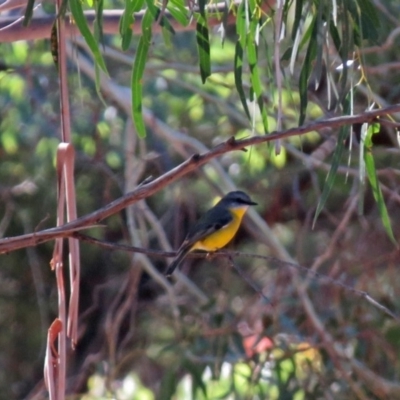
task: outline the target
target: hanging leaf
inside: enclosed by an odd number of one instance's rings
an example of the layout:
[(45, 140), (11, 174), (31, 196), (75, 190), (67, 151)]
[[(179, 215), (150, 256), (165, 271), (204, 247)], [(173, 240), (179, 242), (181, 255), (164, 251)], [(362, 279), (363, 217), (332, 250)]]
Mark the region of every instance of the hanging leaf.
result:
[(77, 26), (93, 54), (95, 61), (104, 72), (107, 73), (107, 69), (104, 60), (100, 51), (97, 43), (93, 35), (88, 26), (85, 16), (83, 12), (82, 4), (80, 0), (70, 0), (70, 7), (72, 15)]
[(205, 20), (206, 18), (206, 0), (198, 0), (198, 5), (200, 14)]
[(374, 43), (377, 43), (379, 35), (378, 31), (380, 27), (380, 21), (378, 17), (379, 13), (374, 4), (369, 0), (357, 0), (359, 13), (360, 13), (361, 34), (363, 39), (369, 40)]
[(144, 4), (144, 0), (125, 0), (125, 6), (124, 11), (121, 17), (119, 25), (119, 31), (121, 36), (122, 42), (121, 44), (122, 50), (126, 51), (129, 47), (132, 37), (132, 26), (135, 20), (134, 13), (140, 11)]
[(171, 34), (175, 34), (175, 32), (169, 20), (163, 15), (160, 20), (160, 16), (163, 12), (159, 7), (155, 6), (153, 2), (149, 1), (147, 1), (148, 10), (151, 12), (154, 21), (159, 21), (159, 24), (162, 28), (162, 32), (164, 40), (167, 46), (170, 46), (171, 42)]
[(148, 53), (151, 44), (152, 36), (152, 25), (154, 18), (149, 8), (148, 8), (145, 13), (142, 20), (142, 35), (139, 40), (132, 72), (131, 83), (132, 105), (132, 114), (134, 123), (139, 136), (143, 139), (146, 135), (146, 130), (142, 112), (142, 98), (143, 76)]
[(334, 24), (332, 20), (330, 20), (329, 27), (329, 32), (334, 44), (337, 51), (338, 52), (340, 53), (342, 44), (341, 45), (341, 41), (339, 33), (336, 26)]
[(316, 18), (315, 16), (308, 30), (310, 34), (309, 39), (309, 43), (306, 54), (300, 74), (299, 83), (300, 105), (300, 110), (299, 125), (302, 125), (304, 122), (306, 114), (306, 110), (308, 102), (308, 81), (312, 71), (312, 63), (316, 56), (317, 52), (317, 27)]
[(201, 78), (204, 85), (207, 77), (211, 75), (210, 46), (209, 39), (209, 33), (207, 24), (206, 9), (206, 0), (198, 0), (199, 14), (197, 15), (196, 34), (196, 38), (198, 51), (200, 70)]
[(380, 215), (382, 222), (387, 234), (393, 243), (398, 247), (398, 245), (393, 233), (391, 225), (390, 219), (376, 173), (376, 169), (372, 153), (372, 137), (375, 133), (379, 132), (380, 124), (374, 123), (369, 125), (365, 139), (364, 145), (365, 149), (364, 154), (365, 166), (369, 182), (371, 186), (374, 198), (377, 204)]
[(206, 21), (206, 19), (200, 14), (197, 19), (196, 30), (196, 36), (198, 52), (199, 58), (200, 70), (201, 78), (204, 85), (207, 77), (211, 75), (210, 47), (209, 38), (209, 33)]
[(251, 24), (250, 32), (248, 36), (247, 48), (248, 60), (250, 69), (251, 77), (251, 85), (255, 95), (259, 108), (264, 129), (265, 133), (268, 133), (268, 118), (264, 103), (263, 94), (263, 88), (258, 66), (258, 60), (257, 49), (255, 41), (255, 30), (258, 24), (257, 22), (252, 21)]
[(238, 36), (238, 40), (236, 44), (235, 50), (234, 61), (234, 69), (235, 85), (237, 90), (244, 110), (249, 120), (251, 120), (250, 114), (244, 89), (242, 80), (244, 57), (244, 49), (246, 42), (246, 36), (247, 34), (246, 29), (244, 8), (243, 1), (238, 8), (236, 23), (236, 28)]
[(302, 18), (303, 4), (303, 0), (297, 0), (295, 5), (295, 9), (294, 20), (292, 31), (292, 40), (295, 40), (300, 24)]
[(314, 67), (313, 76), (317, 82), (321, 82), (322, 75), (324, 72), (323, 49), (325, 42), (325, 36), (324, 38), (326, 28), (325, 23), (323, 16), (326, 12), (325, 8), (326, 4), (325, 2), (319, 2), (318, 6), (318, 10), (316, 23), (318, 34), (317, 38), (316, 59)]
[[(175, 34), (175, 31), (172, 25), (168, 19), (165, 15), (161, 17), (160, 25), (163, 29), (163, 34)], [(155, 20), (158, 21), (162, 12), (161, 8), (151, 6), (150, 8)]]
[(245, 112), (249, 120), (251, 119), (250, 113), (248, 107), (247, 101), (245, 93), (243, 86), (242, 76), (243, 56), (243, 48), (240, 42), (241, 41), (237, 41), (235, 49), (234, 64), (234, 69), (235, 85)]
[(188, 11), (184, 6), (182, 2), (175, 0), (169, 0), (167, 7), (168, 10), (171, 14), (174, 19), (181, 25), (186, 27), (189, 24)]
[[(350, 23), (348, 14), (345, 7), (342, 17), (342, 45), (339, 52), (341, 57), (342, 63), (342, 69), (341, 86), (339, 96), (339, 102), (342, 102), (345, 98), (347, 94), (346, 85), (347, 87), (348, 65), (348, 56), (349, 50), (352, 46), (352, 38), (350, 34)], [(347, 9), (352, 7), (351, 1), (343, 0), (344, 7), (348, 6)]]
[(24, 15), (23, 26), (26, 27), (28, 26), (32, 18), (35, 0), (28, 0)]
[(104, 0), (96, 0), (94, 1), (95, 13), (95, 19), (93, 25), (94, 32), (94, 36), (97, 42), (100, 44), (100, 43), (104, 45), (103, 24), (103, 18)]

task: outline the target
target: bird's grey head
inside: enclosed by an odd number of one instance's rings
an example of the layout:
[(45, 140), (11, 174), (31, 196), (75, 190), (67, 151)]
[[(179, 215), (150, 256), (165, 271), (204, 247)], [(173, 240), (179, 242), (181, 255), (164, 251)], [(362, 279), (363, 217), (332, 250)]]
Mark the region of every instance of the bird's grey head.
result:
[(241, 191), (234, 191), (230, 192), (221, 199), (221, 202), (229, 203), (231, 206), (236, 207), (241, 207), (253, 205), (257, 205), (245, 192)]

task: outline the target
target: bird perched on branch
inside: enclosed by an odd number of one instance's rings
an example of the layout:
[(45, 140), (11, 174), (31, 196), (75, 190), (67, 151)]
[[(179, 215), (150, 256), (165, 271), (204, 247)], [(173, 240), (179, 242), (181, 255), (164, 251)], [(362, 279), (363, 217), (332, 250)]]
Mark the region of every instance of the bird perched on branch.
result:
[(233, 238), (238, 230), (243, 217), (249, 206), (256, 205), (247, 194), (242, 191), (234, 191), (227, 194), (213, 207), (204, 214), (199, 220), (189, 231), (185, 239), (179, 249), (176, 257), (167, 269), (166, 276), (170, 277), (174, 271), (181, 263), (187, 254), (195, 250), (202, 250), (208, 252), (213, 252), (222, 248), (228, 244)]

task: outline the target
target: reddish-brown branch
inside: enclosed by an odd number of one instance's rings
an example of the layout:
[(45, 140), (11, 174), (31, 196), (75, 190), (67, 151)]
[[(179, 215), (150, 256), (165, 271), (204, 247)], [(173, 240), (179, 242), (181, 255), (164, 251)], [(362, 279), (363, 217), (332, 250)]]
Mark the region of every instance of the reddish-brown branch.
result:
[(186, 175), (196, 170), (215, 158), (231, 151), (241, 150), (249, 146), (286, 138), (298, 135), (302, 135), (312, 131), (317, 131), (324, 128), (338, 128), (342, 126), (357, 123), (371, 122), (379, 116), (400, 113), (400, 103), (384, 108), (365, 112), (361, 114), (350, 116), (343, 116), (314, 122), (301, 126), (263, 136), (257, 136), (241, 140), (229, 139), (203, 154), (199, 155), (194, 155), (189, 159), (156, 179), (141, 185), (135, 190), (119, 198), (102, 208), (62, 226), (20, 236), (0, 240), (0, 254), (35, 245), (59, 238), (71, 236), (72, 232), (78, 231), (97, 224), (106, 218), (117, 213), (126, 207), (150, 196)]
[[(21, 18), (15, 23), (15, 17), (2, 17), (0, 20), (0, 42), (13, 42), (19, 40), (32, 40), (49, 39), (55, 16), (49, 15), (44, 15), (32, 18), (29, 27), (23, 27), (23, 18)], [(106, 34), (117, 34), (119, 31), (119, 22), (124, 10), (104, 10), (103, 18), (103, 32)], [(71, 36), (79, 36), (79, 30), (68, 14), (65, 18), (66, 35)], [(135, 18), (136, 22), (132, 28), (135, 35), (141, 33), (141, 20), (143, 16), (143, 12), (135, 13)], [(85, 15), (90, 28), (95, 20), (95, 11), (85, 11)], [(158, 25), (153, 28), (157, 32), (161, 30), (160, 26)], [(194, 27), (186, 27), (189, 30)]]
[[(33, 40), (50, 38), (51, 29), (54, 22), (55, 16), (49, 15), (44, 16), (34, 16), (31, 21), (29, 27), (24, 27), (22, 17), (17, 22), (15, 17), (0, 17), (0, 42), (13, 42), (19, 40)], [(105, 34), (119, 34), (119, 22), (124, 10), (104, 10), (103, 15), (103, 30)], [(222, 14), (226, 7), (226, 2), (221, 2), (208, 7), (208, 13), (215, 13), (216, 16), (209, 16), (208, 23), (210, 27), (215, 26), (221, 23)], [(166, 10), (165, 15), (169, 20), (172, 26), (176, 32), (189, 31), (195, 31), (196, 21), (193, 17), (187, 26), (182, 26), (172, 18), (170, 13)], [(74, 35), (75, 37), (79, 35), (79, 30), (67, 14), (65, 21), (66, 33), (70, 36)], [(135, 22), (132, 29), (134, 35), (141, 34), (141, 21), (145, 11), (135, 13)], [(91, 28), (95, 19), (95, 12), (91, 10), (84, 13)], [(227, 24), (235, 23), (236, 17), (233, 13), (229, 13), (227, 20)], [(262, 7), (264, 11), (268, 10), (274, 2), (272, 1), (264, 1)], [(157, 33), (161, 31), (160, 24), (154, 24), (153, 29), (153, 33)], [(237, 0), (237, 5), (241, 2)]]

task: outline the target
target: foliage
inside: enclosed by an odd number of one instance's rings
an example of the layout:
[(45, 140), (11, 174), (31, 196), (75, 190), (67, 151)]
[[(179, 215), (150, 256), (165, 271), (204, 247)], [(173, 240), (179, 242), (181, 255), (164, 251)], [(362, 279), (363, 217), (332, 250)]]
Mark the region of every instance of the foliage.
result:
[[(104, 221), (104, 225), (84, 232), (107, 242), (168, 251), (178, 247), (189, 227), (223, 193), (239, 186), (258, 202), (257, 215), (250, 215), (231, 247), (261, 258), (240, 256), (207, 258), (191, 256), (182, 267), (183, 273), (172, 286), (161, 279), (169, 259), (107, 249), (81, 242), (80, 338), (76, 351), (68, 353), (67, 392), (85, 399), (115, 398), (240, 399), (398, 398), (399, 390), (399, 323), (362, 297), (364, 291), (389, 310), (399, 310), (398, 249), (393, 245), (399, 233), (397, 147), (396, 130), (385, 120), (316, 131), (268, 144), (253, 146), (246, 152), (227, 152), (194, 173)], [(89, 214), (132, 190), (149, 177), (161, 176), (179, 163), (233, 137), (237, 139), (266, 135), (322, 118), (360, 113), (373, 107), (399, 103), (397, 76), (391, 63), (397, 56), (397, 40), (377, 48), (394, 32), (399, 11), (395, 2), (381, 2), (379, 9), (372, 0), (259, 2), (255, 0), (232, 2), (226, 8), (200, 1), (195, 5), (178, 0), (161, 3), (127, 0), (119, 3), (70, 1), (67, 5), (84, 40), (77, 37), (68, 59), (72, 133), (76, 154), (75, 181), (79, 216)], [(0, 73), (1, 213), (0, 232), (3, 237), (11, 237), (55, 226), (57, 201), (55, 165), (60, 117), (57, 70), (52, 61), (48, 40), (3, 43), (0, 52), (4, 67)], [(52, 254), (51, 243), (3, 254), (0, 272), (0, 325), (0, 384), (4, 398), (45, 397), (42, 374), (47, 329), (59, 310), (53, 274), (48, 267)], [(104, 33), (108, 9), (123, 7), (114, 35)], [(31, 1), (24, 12), (27, 22), (36, 20)], [(91, 8), (96, 18), (94, 32), (85, 20)], [(300, 264), (331, 279), (307, 274)]]

